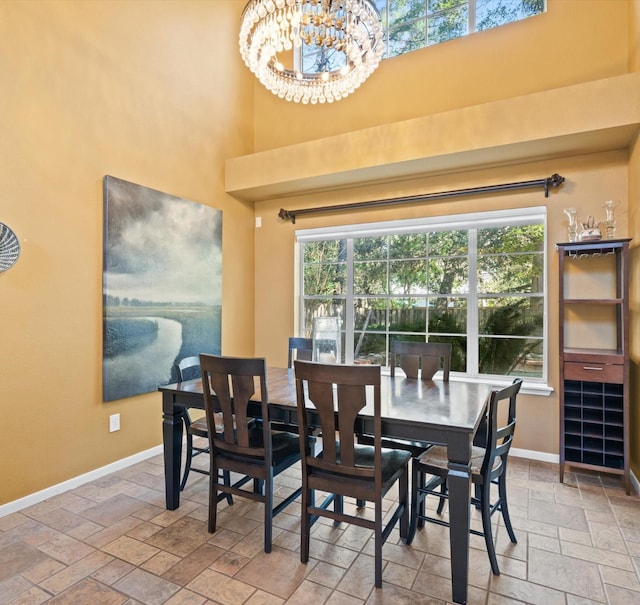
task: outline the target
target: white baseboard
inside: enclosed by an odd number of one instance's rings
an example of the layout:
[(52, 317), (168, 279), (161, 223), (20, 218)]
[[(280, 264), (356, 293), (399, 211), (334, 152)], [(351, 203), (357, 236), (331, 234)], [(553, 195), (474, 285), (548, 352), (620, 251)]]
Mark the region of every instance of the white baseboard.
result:
[[(514, 456), (528, 459), (559, 464), (559, 455), (516, 448), (511, 448), (509, 453)], [(630, 479), (632, 490), (636, 493), (640, 494), (640, 482), (631, 469), (630, 474)]]
[(509, 452), (510, 455), (517, 457), (545, 462), (554, 463), (559, 464), (559, 455), (549, 453), (523, 449), (517, 448), (512, 447)]
[(159, 445), (84, 474), (19, 499), (0, 506), (0, 518), (7, 515), (18, 511), (70, 490), (114, 472), (145, 460), (163, 452), (163, 446)]
[[(160, 445), (136, 454), (45, 489), (0, 506), (0, 518), (7, 515), (21, 510), (89, 482), (147, 459), (163, 452), (163, 447)], [(559, 463), (559, 455), (517, 448), (511, 448), (510, 454), (516, 457), (553, 463)], [(635, 475), (631, 471), (631, 483), (635, 492), (640, 494), (640, 483)]]

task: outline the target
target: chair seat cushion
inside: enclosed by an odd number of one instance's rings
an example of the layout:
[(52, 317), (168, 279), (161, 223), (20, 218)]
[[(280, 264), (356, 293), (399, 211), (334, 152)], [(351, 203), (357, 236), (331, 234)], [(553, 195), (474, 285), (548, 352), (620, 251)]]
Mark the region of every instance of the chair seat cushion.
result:
[[(189, 430), (192, 434), (200, 437), (207, 438), (208, 436), (208, 429), (206, 419), (204, 417), (191, 422)], [(221, 417), (216, 413), (216, 433), (219, 433), (223, 431), (223, 426)]]
[[(433, 446), (425, 452), (418, 458), (419, 464), (430, 468), (434, 470), (434, 474), (446, 474), (448, 471), (448, 465), (447, 448), (443, 446)], [(471, 457), (471, 470), (472, 474), (476, 475), (480, 474), (483, 460), (486, 452), (485, 448), (473, 446)]]
[[(382, 448), (381, 452), (382, 458), (382, 482), (385, 484), (393, 479), (401, 469), (407, 465), (411, 457), (411, 453), (403, 450), (390, 449)], [(369, 467), (374, 467), (375, 451), (375, 447), (357, 444), (355, 446), (355, 462), (356, 466)], [(318, 457), (323, 457), (321, 452)], [(339, 453), (339, 442), (337, 446)]]
[[(274, 466), (278, 466), (284, 461), (294, 457), (300, 458), (300, 447), (299, 434), (293, 433), (276, 431), (271, 433), (272, 441), (272, 461)], [(264, 441), (262, 428), (256, 427), (249, 431), (249, 446), (253, 448), (263, 448)], [(220, 456), (231, 459), (244, 460), (254, 458), (251, 456), (241, 455), (228, 452), (222, 450), (218, 450)], [(316, 440), (315, 436), (307, 436), (307, 446), (312, 452)], [(256, 461), (261, 462), (263, 457), (256, 457)]]

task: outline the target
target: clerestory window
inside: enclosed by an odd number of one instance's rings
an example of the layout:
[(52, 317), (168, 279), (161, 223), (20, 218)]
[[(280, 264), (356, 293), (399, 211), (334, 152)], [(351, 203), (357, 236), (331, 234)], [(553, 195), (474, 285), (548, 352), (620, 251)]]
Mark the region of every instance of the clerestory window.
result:
[(486, 377), (522, 376), (531, 382), (546, 382), (545, 208), (515, 210), (296, 231), (299, 249), (300, 335), (311, 337), (314, 317), (339, 317), (342, 333), (342, 362), (387, 364), (391, 339), (452, 343), (452, 373), (475, 378)]
[(375, 4), (381, 16), (386, 35), (386, 57), (391, 57), (415, 50), (530, 17), (545, 12), (546, 0), (375, 0)]
[[(384, 57), (389, 58), (429, 46), (527, 18), (542, 13), (546, 10), (546, 0), (372, 0), (380, 13), (385, 35), (385, 52)], [(321, 47), (309, 46), (302, 44), (300, 58), (302, 70), (308, 73), (339, 69), (346, 61), (343, 53)]]

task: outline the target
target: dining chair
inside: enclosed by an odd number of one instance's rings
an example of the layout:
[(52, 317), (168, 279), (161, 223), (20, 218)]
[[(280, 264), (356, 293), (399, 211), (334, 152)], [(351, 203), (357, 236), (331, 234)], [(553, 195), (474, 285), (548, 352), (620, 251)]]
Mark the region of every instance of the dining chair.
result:
[[(208, 530), (211, 534), (216, 531), (218, 491), (264, 503), (264, 550), (268, 553), (272, 548), (272, 518), (297, 498), (301, 492), (300, 487), (274, 507), (274, 477), (301, 460), (301, 454), (298, 433), (272, 431), (269, 416), (265, 359), (228, 357), (201, 354), (200, 359), (206, 419), (209, 427), (215, 426), (217, 411), (222, 413), (222, 431), (209, 431), (210, 459), (210, 476)], [(254, 492), (242, 489), (236, 485), (228, 485), (219, 481), (219, 470), (234, 472), (253, 480)], [(251, 416), (251, 405), (259, 401), (261, 422), (256, 424)], [(313, 436), (305, 435), (302, 439), (305, 445), (304, 451), (313, 451), (315, 440)]]
[(391, 344), (390, 359), (390, 376), (394, 376), (399, 355), (400, 366), (407, 378), (417, 379), (420, 375), (421, 380), (431, 380), (438, 370), (442, 369), (444, 382), (449, 380), (451, 354), (451, 343), (420, 342), (392, 340)]
[(295, 337), (290, 337), (288, 345), (288, 368), (292, 368), (294, 359), (307, 360), (311, 360), (313, 351), (313, 338)]
[[(518, 543), (510, 519), (508, 508), (506, 479), (508, 454), (512, 443), (516, 424), (516, 400), (522, 384), (522, 378), (516, 378), (511, 385), (500, 390), (493, 390), (490, 394), (486, 419), (486, 447), (472, 446), (471, 468), (472, 480), (475, 490), (475, 495), (471, 497), (471, 504), (480, 510), (482, 521), (482, 531), (470, 528), (470, 533), (484, 537), (493, 575), (500, 575), (493, 539), (491, 521), (492, 514), (500, 509), (507, 532), (512, 543)], [(423, 526), (426, 521), (448, 526), (447, 522), (440, 518), (432, 517), (426, 513), (425, 501), (426, 495), (433, 495), (439, 498), (437, 513), (439, 517), (442, 513), (445, 501), (448, 497), (447, 489), (448, 467), (448, 460), (445, 446), (434, 446), (418, 457), (413, 459), (412, 469), (411, 523), (406, 544), (412, 543), (417, 528)], [(497, 498), (491, 502), (491, 485), (497, 485)], [(504, 418), (505, 423), (498, 426), (499, 418)], [(432, 476), (430, 480), (426, 481), (427, 474)]]
[[(415, 342), (395, 340), (391, 342), (390, 371), (391, 376), (395, 376), (395, 366), (398, 354), (400, 356), (401, 366), (409, 379), (418, 379), (418, 371), (421, 367), (421, 375), (423, 380), (431, 379), (438, 368), (442, 367), (443, 371), (442, 382), (449, 382), (451, 350), (451, 345), (447, 343)], [(382, 447), (404, 449), (411, 452), (414, 457), (419, 455), (430, 447), (429, 443), (415, 440), (383, 438)], [(368, 434), (359, 435), (359, 442), (363, 444), (373, 444), (373, 436)]]
[[(300, 427), (300, 448), (305, 446), (304, 436), (309, 430), (309, 413), (317, 416), (322, 432), (322, 452), (315, 454), (307, 452), (302, 458), (301, 562), (307, 563), (310, 555), (310, 529), (318, 517), (326, 517), (338, 522), (346, 522), (374, 530), (375, 586), (382, 587), (382, 546), (399, 520), (400, 538), (407, 536), (409, 517), (408, 498), (409, 452), (382, 448), (381, 428), (380, 365), (345, 365), (323, 364), (298, 360), (294, 362), (298, 420)], [(374, 446), (361, 445), (356, 442), (358, 415), (368, 403), (373, 403)], [(345, 513), (343, 503), (344, 496), (374, 503), (373, 519), (361, 512), (354, 514)], [(315, 505), (314, 490), (319, 490), (335, 496), (334, 509)], [(398, 501), (388, 510), (382, 499), (397, 481), (399, 489)]]
[[(193, 458), (204, 453), (209, 453), (209, 445), (201, 447), (194, 443), (194, 436), (202, 438), (208, 441), (208, 431), (205, 417), (192, 421), (188, 408), (182, 408), (182, 409), (182, 417), (185, 428), (186, 438), (186, 455), (185, 466), (182, 479), (180, 485), (180, 491), (183, 491), (186, 485), (190, 471), (196, 472), (201, 474), (208, 475), (210, 470), (201, 469), (192, 465)], [(189, 356), (179, 361), (175, 367), (178, 382), (201, 377), (200, 361), (198, 356)], [(226, 471), (223, 474), (223, 481), (230, 485), (230, 473)], [(221, 425), (221, 419), (220, 415), (216, 415), (216, 430), (220, 429)], [(233, 497), (229, 494), (226, 498), (229, 504), (233, 504)]]

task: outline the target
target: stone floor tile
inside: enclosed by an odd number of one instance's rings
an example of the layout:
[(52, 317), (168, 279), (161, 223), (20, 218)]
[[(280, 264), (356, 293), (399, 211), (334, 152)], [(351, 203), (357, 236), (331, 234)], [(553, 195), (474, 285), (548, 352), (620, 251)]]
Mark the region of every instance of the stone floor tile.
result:
[[(340, 591), (350, 595), (365, 600), (374, 588), (375, 571), (374, 566), (374, 557), (366, 554), (360, 554), (355, 559), (336, 588)], [(385, 581), (385, 564), (383, 561), (383, 585)]]
[(297, 588), (293, 594), (286, 601), (287, 605), (308, 605), (311, 603), (319, 605), (324, 605), (331, 594), (331, 589), (307, 580), (304, 580)]
[(306, 564), (300, 563), (300, 554), (282, 549), (274, 548), (271, 553), (261, 553), (251, 560), (236, 573), (235, 578), (260, 589), (286, 599), (294, 593), (297, 587), (306, 577), (313, 567), (313, 563)]
[(127, 561), (136, 566), (139, 566), (159, 552), (160, 549), (125, 535), (118, 538), (114, 541), (106, 545), (101, 550), (121, 559)]
[(640, 601), (640, 592), (616, 586), (607, 585), (606, 589), (608, 600), (607, 602), (611, 605), (637, 605)]
[(95, 549), (85, 543), (68, 536), (60, 535), (45, 543), (38, 546), (38, 550), (57, 560), (68, 565), (86, 556), (95, 551)]
[(188, 517), (181, 517), (147, 539), (147, 543), (160, 549), (168, 551), (178, 556), (184, 557), (206, 542), (209, 536), (206, 529), (206, 524)]
[(581, 531), (588, 531), (588, 526), (584, 510), (576, 506), (570, 506), (565, 504), (542, 502), (543, 501), (531, 500), (529, 508), (529, 519), (535, 521)]
[(124, 604), (127, 599), (125, 595), (105, 585), (101, 584), (93, 579), (88, 578), (72, 586), (67, 590), (48, 601), (49, 605), (77, 605), (82, 604), (119, 605)]
[[(217, 532), (208, 534), (208, 480), (198, 475), (190, 478), (177, 511), (164, 510), (163, 459), (160, 455), (0, 519), (0, 605), (79, 604), (164, 605), (290, 605), (305, 601), (305, 605), (449, 605), (451, 596), (449, 529), (431, 524), (417, 533), (411, 546), (406, 545), (395, 528), (383, 547), (383, 589), (375, 589), (372, 531), (322, 518), (312, 528), (310, 562), (300, 563), (299, 506), (289, 507), (274, 519), (273, 553), (264, 554), (263, 505), (238, 497), (233, 506), (221, 503)], [(509, 467), (510, 512), (518, 543), (511, 544), (500, 515), (494, 515), (493, 530), (501, 576), (492, 575), (483, 537), (470, 537), (468, 605), (623, 605), (640, 602), (640, 496), (626, 496), (620, 478), (584, 472), (565, 472), (565, 483), (559, 483), (558, 465), (512, 458)], [(301, 480), (299, 467), (278, 477), (277, 494), (286, 494)], [(472, 510), (472, 527), (480, 528), (479, 514)], [(383, 503), (387, 513), (394, 502), (390, 496)], [(433, 511), (438, 501), (428, 498), (427, 506)], [(369, 504), (360, 514), (371, 516), (373, 509)], [(355, 502), (348, 501), (345, 506), (355, 512)]]
[(593, 546), (597, 549), (627, 554), (627, 551), (623, 537), (618, 527), (611, 525), (593, 522), (589, 524), (590, 526), (590, 531)]
[(168, 570), (183, 560), (181, 558), (165, 551), (158, 551), (156, 554), (142, 564), (141, 568), (153, 574), (161, 576)]
[(204, 605), (207, 601), (206, 597), (185, 589), (181, 589), (162, 605)]
[(577, 559), (578, 559), (629, 571), (633, 571), (634, 567), (630, 557), (624, 554), (608, 551), (601, 550), (596, 548), (580, 545), (573, 543), (567, 542), (562, 544), (562, 554)]
[(259, 590), (254, 592), (250, 598), (246, 601), (245, 605), (282, 605), (286, 602), (279, 597), (270, 594)]
[(490, 589), (490, 593), (502, 596), (509, 599), (513, 599), (516, 603), (521, 601), (530, 605), (565, 605), (565, 593), (561, 591), (542, 585), (530, 581), (526, 581), (505, 575), (491, 577)]
[(200, 573), (221, 557), (226, 552), (221, 549), (205, 542), (195, 550), (180, 560), (163, 574), (164, 578), (172, 582), (183, 586), (187, 584)]
[(29, 591), (33, 588), (33, 584), (25, 578), (20, 575), (14, 575), (0, 582), (0, 605), (5, 605), (18, 598)]
[(143, 570), (136, 568), (112, 585), (114, 588), (146, 605), (162, 605), (172, 596), (180, 590), (179, 586)]
[[(329, 597), (325, 603), (325, 605), (363, 605), (363, 601), (352, 596), (341, 593), (335, 590)], [(390, 598), (387, 596), (388, 602), (391, 602)], [(404, 603), (406, 601), (397, 601), (400, 603)]]
[(338, 584), (344, 575), (346, 570), (343, 568), (323, 562), (318, 562), (306, 576), (309, 580), (330, 588), (335, 588)]
[(538, 584), (598, 601), (604, 599), (604, 591), (597, 565), (588, 561), (580, 560), (567, 556), (534, 549), (530, 549), (529, 562), (529, 581)]
[(76, 583), (86, 578), (109, 563), (113, 558), (107, 554), (99, 551), (95, 551), (87, 556), (46, 579), (39, 584), (42, 588), (53, 594), (59, 594)]
[(640, 592), (640, 582), (636, 573), (632, 571), (631, 572), (605, 566), (600, 566), (600, 570), (602, 575), (602, 579), (604, 583), (630, 589), (637, 592)]
[(210, 569), (206, 569), (193, 580), (185, 587), (192, 591), (203, 595), (221, 605), (241, 605), (251, 597), (257, 589), (251, 585), (226, 576)]
[(117, 521), (134, 513), (145, 507), (141, 501), (122, 494), (117, 494), (103, 500), (82, 512), (82, 516), (87, 519), (105, 527), (113, 524)]
[(6, 547), (0, 550), (0, 582), (17, 575), (22, 574), (29, 569), (44, 562), (51, 561), (51, 557), (37, 549), (20, 541), (17, 541), (10, 544)]
[(16, 599), (11, 600), (8, 605), (39, 605), (50, 601), (51, 595), (47, 592), (36, 586), (33, 587), (19, 595)]
[(211, 563), (210, 568), (224, 574), (232, 577), (252, 559), (242, 556), (230, 551), (224, 551), (221, 556)]

